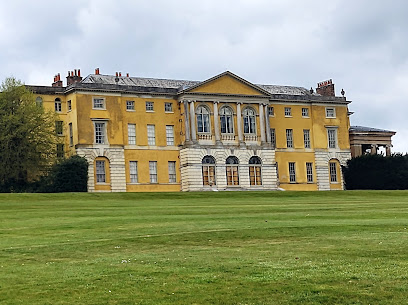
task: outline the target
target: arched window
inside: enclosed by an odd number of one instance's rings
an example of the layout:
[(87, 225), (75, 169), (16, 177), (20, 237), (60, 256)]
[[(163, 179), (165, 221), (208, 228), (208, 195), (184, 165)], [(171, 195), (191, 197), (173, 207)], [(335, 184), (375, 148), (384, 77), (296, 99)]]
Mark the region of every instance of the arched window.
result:
[(96, 184), (101, 184), (108, 183), (110, 182), (109, 171), (109, 161), (107, 158), (103, 157), (97, 157), (94, 162), (95, 180)]
[(207, 155), (202, 160), (202, 169), (203, 185), (209, 185), (211, 186), (216, 184), (215, 173), (215, 162), (216, 164), (214, 157)]
[(331, 159), (329, 162), (329, 167), (330, 183), (338, 183), (339, 181), (339, 175), (338, 177), (339, 169), (339, 163), (337, 159)]
[(60, 98), (56, 98), (55, 101), (55, 111), (57, 112), (61, 112), (62, 110), (62, 104)]
[(220, 112), (220, 113), (221, 133), (225, 134), (229, 134), (233, 133), (233, 113), (231, 108), (227, 107), (223, 107)]
[(261, 170), (261, 164), (262, 164), (261, 160), (258, 156), (254, 156), (250, 158), (249, 163), (249, 169), (250, 185), (262, 185)]
[(37, 97), (36, 100), (36, 104), (38, 107), (42, 107), (43, 105), (43, 101), (41, 97)]
[(239, 162), (238, 158), (234, 156), (231, 156), (226, 159), (226, 171), (227, 181), (227, 185), (239, 185), (239, 174), (238, 170)]
[(244, 122), (244, 133), (249, 134), (256, 134), (255, 121), (255, 111), (251, 108), (245, 108), (243, 112)]
[(197, 132), (202, 133), (209, 133), (210, 131), (210, 119), (209, 112), (207, 108), (203, 106), (199, 106), (197, 109), (196, 115), (197, 117)]

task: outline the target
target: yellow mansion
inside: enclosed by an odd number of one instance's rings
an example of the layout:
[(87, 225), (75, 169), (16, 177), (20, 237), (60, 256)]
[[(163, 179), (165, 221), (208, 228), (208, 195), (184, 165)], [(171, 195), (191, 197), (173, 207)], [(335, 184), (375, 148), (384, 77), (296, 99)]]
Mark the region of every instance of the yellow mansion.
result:
[(59, 144), (57, 150), (60, 157), (77, 154), (85, 157), (89, 163), (88, 189), (92, 192), (99, 191), (123, 192), (154, 191), (249, 190), (330, 190), (343, 188), (343, 180), (340, 167), (350, 158), (348, 102), (344, 96), (336, 98), (331, 80), (319, 83), (316, 92), (299, 87), (253, 84), (228, 71), (204, 81), (193, 81), (145, 78), (117, 75), (102, 75), (97, 68), (94, 73), (82, 79), (78, 70), (68, 72), (67, 86), (63, 86), (59, 73), (51, 86), (29, 86), (37, 98), (37, 102), (56, 110), (61, 120), (56, 122), (56, 133), (64, 138), (64, 144)]

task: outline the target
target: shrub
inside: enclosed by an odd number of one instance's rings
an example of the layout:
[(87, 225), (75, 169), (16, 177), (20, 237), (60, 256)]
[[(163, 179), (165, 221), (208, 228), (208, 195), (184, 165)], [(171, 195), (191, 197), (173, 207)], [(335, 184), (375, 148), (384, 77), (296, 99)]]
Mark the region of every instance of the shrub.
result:
[(347, 167), (343, 168), (346, 189), (377, 189), (379, 190), (408, 189), (408, 155), (394, 154), (394, 155), (387, 157), (380, 155), (365, 155), (350, 159), (347, 163)]
[(87, 192), (88, 170), (88, 163), (85, 158), (75, 155), (71, 157), (62, 161), (54, 166), (51, 172), (50, 179), (51, 177), (51, 192)]

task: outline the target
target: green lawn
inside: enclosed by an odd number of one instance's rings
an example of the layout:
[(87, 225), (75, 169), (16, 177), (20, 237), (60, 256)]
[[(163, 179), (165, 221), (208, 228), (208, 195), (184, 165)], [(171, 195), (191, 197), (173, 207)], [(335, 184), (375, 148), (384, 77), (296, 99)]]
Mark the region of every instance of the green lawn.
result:
[(0, 194), (0, 304), (263, 304), (407, 304), (408, 291), (408, 191), (348, 191), (344, 192), (248, 192), (82, 194)]

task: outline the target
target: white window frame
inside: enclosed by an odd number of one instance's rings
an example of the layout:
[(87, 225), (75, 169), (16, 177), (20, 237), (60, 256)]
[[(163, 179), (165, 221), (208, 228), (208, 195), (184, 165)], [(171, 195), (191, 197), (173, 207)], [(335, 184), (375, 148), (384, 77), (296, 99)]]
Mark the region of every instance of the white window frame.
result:
[(62, 112), (62, 102), (60, 98), (56, 98), (54, 102), (55, 110), (55, 112), (59, 112), (58, 113)]
[(106, 130), (107, 122), (105, 121), (94, 121), (94, 143), (97, 144), (107, 144)]
[(150, 183), (158, 184), (157, 165), (157, 161), (149, 161), (149, 167)]
[(273, 117), (274, 115), (274, 107), (272, 106), (268, 106), (268, 115)]
[(333, 149), (337, 148), (337, 128), (333, 127), (329, 127), (328, 129), (327, 127), (328, 146), (329, 149)]
[(220, 115), (219, 113), (220, 121), (220, 128), (221, 134), (230, 134), (228, 135), (234, 134), (234, 127), (233, 110), (229, 107), (222, 107), (220, 110)]
[(96, 183), (106, 183), (106, 170), (105, 161), (103, 160), (97, 160), (95, 161), (96, 173)]
[(327, 107), (325, 108), (326, 118), (336, 118), (336, 111), (335, 107)]
[(67, 102), (67, 110), (69, 113), (72, 109), (72, 102), (73, 101), (69, 100)]
[(203, 134), (209, 134), (211, 131), (211, 127), (210, 122), (211, 118), (210, 116), (210, 112), (208, 108), (202, 105), (199, 105), (196, 110), (196, 116), (197, 132)]
[(165, 102), (164, 106), (165, 110), (165, 113), (173, 113), (173, 103), (169, 102)]
[(176, 171), (176, 161), (168, 161), (168, 169), (169, 179), (169, 183), (175, 183), (177, 182)]
[(128, 126), (128, 145), (136, 145), (136, 124), (129, 123)]
[[(256, 156), (254, 156), (250, 158), (249, 163), (249, 170), (250, 186), (257, 186), (262, 185), (262, 163), (260, 158)], [(252, 158), (253, 158), (256, 157), (256, 161), (260, 163), (251, 163)]]
[(97, 110), (106, 110), (106, 105), (105, 98), (101, 97), (93, 97), (92, 108), (92, 109)]
[(289, 175), (289, 182), (292, 183), (296, 183), (296, 163), (294, 162), (290, 162), (288, 163)]
[(166, 142), (167, 146), (174, 146), (174, 125), (166, 125)]
[(237, 186), (240, 184), (239, 171), (239, 160), (236, 156), (231, 156), (226, 159), (226, 171), (227, 185), (230, 186)]
[(310, 130), (309, 129), (305, 129), (303, 130), (304, 140), (304, 148), (311, 148), (310, 134)]
[(253, 108), (247, 107), (243, 110), (244, 135), (245, 134), (256, 135), (257, 131), (256, 120), (256, 112)]
[(313, 175), (313, 163), (311, 162), (306, 162), (306, 171), (307, 179), (307, 183), (312, 183), (314, 182)]
[(302, 108), (302, 117), (304, 118), (308, 118), (309, 116), (309, 108)]
[(137, 161), (129, 161), (129, 167), (130, 183), (138, 183), (138, 166)]
[(291, 107), (284, 107), (284, 116), (287, 117), (292, 117), (292, 111)]
[(206, 155), (202, 160), (202, 175), (203, 185), (212, 186), (212, 185), (216, 185), (216, 176), (215, 172), (216, 162), (214, 157), (209, 155)]
[(151, 101), (147, 101), (146, 100), (145, 105), (146, 112), (154, 112), (154, 102)]
[(135, 111), (135, 101), (131, 100), (127, 100), (126, 103), (126, 111)]
[(155, 129), (155, 125), (151, 124), (148, 124), (147, 127), (147, 131), (148, 145), (151, 146), (155, 146), (156, 144)]
[(292, 148), (294, 147), (293, 134), (293, 129), (286, 129), (286, 142), (287, 148)]
[(329, 162), (330, 181), (330, 183), (338, 183), (337, 170), (337, 162)]

